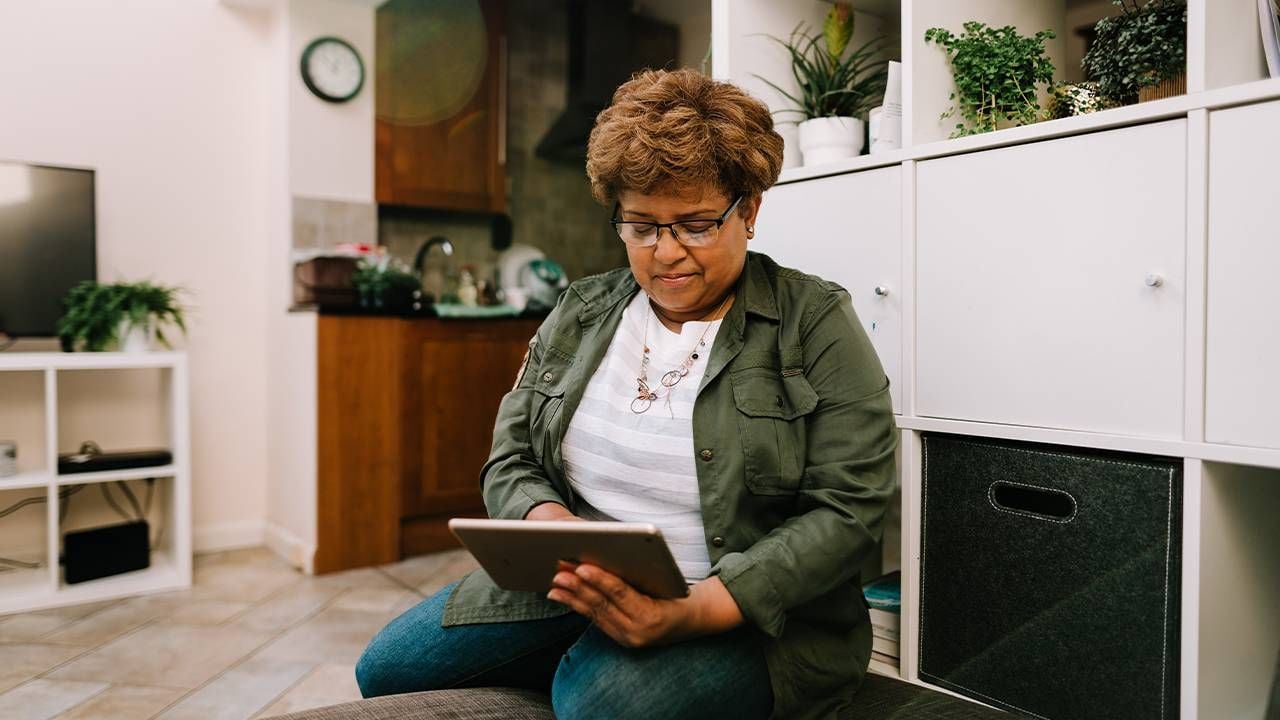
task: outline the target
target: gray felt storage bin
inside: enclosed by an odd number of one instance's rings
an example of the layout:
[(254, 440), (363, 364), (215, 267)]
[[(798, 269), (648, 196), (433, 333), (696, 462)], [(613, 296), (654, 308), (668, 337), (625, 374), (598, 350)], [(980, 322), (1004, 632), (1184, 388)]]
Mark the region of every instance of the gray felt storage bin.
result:
[(1181, 463), (1171, 459), (935, 434), (923, 437), (923, 505), (919, 669), (921, 679), (990, 704), (1048, 720), (1088, 718), (1163, 719), (1178, 718)]

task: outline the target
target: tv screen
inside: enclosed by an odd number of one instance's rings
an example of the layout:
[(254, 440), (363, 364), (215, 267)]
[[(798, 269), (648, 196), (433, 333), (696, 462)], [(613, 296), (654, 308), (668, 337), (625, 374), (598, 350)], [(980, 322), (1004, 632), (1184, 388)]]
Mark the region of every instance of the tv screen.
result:
[(95, 176), (92, 170), (61, 168), (0, 161), (0, 332), (12, 336), (56, 336), (56, 323), (62, 312), (62, 300), (68, 290), (82, 281), (96, 279), (95, 236)]

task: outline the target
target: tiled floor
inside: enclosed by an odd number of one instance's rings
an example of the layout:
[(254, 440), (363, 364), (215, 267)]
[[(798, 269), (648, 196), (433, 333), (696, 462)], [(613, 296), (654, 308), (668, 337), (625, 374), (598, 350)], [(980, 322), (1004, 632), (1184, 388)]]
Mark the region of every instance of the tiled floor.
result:
[(194, 587), (190, 590), (0, 617), (0, 720), (162, 720), (250, 720), (359, 698), (352, 669), (367, 641), (393, 617), (476, 566), (469, 554), (457, 550), (412, 558), (396, 564), (307, 578), (263, 548), (197, 556)]

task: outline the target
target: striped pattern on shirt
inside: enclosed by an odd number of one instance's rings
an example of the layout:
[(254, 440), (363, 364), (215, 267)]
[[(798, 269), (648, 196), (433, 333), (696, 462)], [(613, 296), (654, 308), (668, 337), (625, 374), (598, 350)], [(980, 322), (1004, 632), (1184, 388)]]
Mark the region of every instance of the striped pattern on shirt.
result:
[[(602, 361), (592, 376), (561, 443), (566, 479), (584, 506), (576, 509), (586, 519), (652, 523), (660, 529), (687, 583), (705, 579), (711, 570), (700, 507), (693, 441), (692, 415), (694, 403), (720, 322), (685, 322), (679, 335), (665, 328), (648, 307), (648, 296), (641, 290), (629, 304)], [(663, 395), (660, 377), (683, 362), (706, 330), (705, 343), (686, 377), (641, 415), (633, 412), (630, 405), (636, 396), (636, 380), (642, 358), (646, 323), (650, 353), (649, 385)]]

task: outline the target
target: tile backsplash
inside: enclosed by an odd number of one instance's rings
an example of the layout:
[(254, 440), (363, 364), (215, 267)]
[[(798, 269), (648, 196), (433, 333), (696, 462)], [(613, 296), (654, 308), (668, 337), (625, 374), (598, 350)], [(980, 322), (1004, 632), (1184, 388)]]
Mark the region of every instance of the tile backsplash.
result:
[[(512, 225), (512, 242), (535, 246), (562, 265), (571, 280), (627, 264), (624, 248), (607, 224), (608, 209), (598, 205), (591, 196), (583, 162), (569, 164), (549, 161), (535, 155), (536, 146), (565, 107), (567, 94), (568, 30), (568, 0), (510, 0), (508, 7), (508, 152), (509, 214)], [(393, 254), (410, 264), (422, 242), (433, 236), (446, 236), (454, 247), (453, 266), (473, 265), (484, 278), (491, 272), (499, 253), (491, 247), (490, 219), (487, 215), (398, 208), (381, 208), (371, 203), (356, 203), (306, 197), (293, 198), (293, 250), (302, 252), (331, 249), (342, 242), (381, 243)]]
[(292, 206), (292, 247), (295, 251), (327, 250), (347, 242), (374, 244), (378, 239), (378, 220), (377, 205), (370, 203), (360, 203), (294, 196)]
[[(513, 228), (512, 242), (535, 246), (564, 267), (571, 280), (626, 264), (625, 250), (607, 224), (608, 212), (592, 199), (583, 163), (569, 164), (555, 163), (536, 156), (535, 147), (567, 104), (568, 4), (565, 0), (511, 0), (507, 7), (509, 70), (508, 152), (509, 210)], [(421, 242), (432, 236), (443, 235), (454, 244), (456, 266), (473, 265), (484, 275), (496, 260), (497, 252), (491, 249), (488, 217), (480, 215), (404, 211), (383, 211), (377, 235), (392, 253), (410, 263)]]

